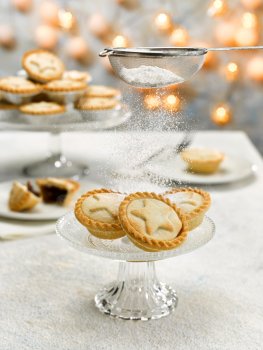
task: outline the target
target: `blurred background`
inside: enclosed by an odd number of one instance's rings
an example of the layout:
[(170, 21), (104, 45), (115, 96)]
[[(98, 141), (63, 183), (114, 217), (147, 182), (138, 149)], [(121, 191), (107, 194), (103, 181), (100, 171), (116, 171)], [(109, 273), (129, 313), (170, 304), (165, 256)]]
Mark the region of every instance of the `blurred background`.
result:
[[(190, 125), (197, 129), (245, 130), (262, 154), (263, 152), (263, 139), (261, 135), (263, 128), (262, 108), (263, 76), (263, 51), (207, 53), (204, 68), (189, 82), (156, 92), (152, 90), (141, 90), (128, 87), (114, 76), (107, 58), (103, 59), (98, 57), (98, 53), (105, 47), (111, 46), (120, 47), (145, 46), (194, 46), (205, 47), (262, 45), (263, 0), (165, 0), (98, 0), (94, 1), (82, 0), (0, 0), (0, 76), (12, 75), (21, 67), (21, 57), (24, 51), (36, 47), (54, 51), (63, 59), (68, 69), (77, 69), (90, 71), (95, 84), (113, 85), (121, 88), (124, 92), (124, 97), (145, 116), (145, 121), (166, 111), (169, 116), (168, 127), (179, 125), (178, 120), (184, 120), (184, 125)], [(146, 126), (143, 122), (125, 126), (125, 128), (142, 129)], [(152, 124), (147, 122), (147, 128)]]

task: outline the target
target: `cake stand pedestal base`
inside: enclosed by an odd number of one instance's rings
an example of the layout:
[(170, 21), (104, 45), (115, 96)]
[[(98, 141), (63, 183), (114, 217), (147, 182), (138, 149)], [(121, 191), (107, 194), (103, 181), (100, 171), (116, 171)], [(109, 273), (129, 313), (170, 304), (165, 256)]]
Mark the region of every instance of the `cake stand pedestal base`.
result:
[(48, 146), (49, 150), (49, 156), (45, 159), (31, 164), (27, 166), (23, 169), (23, 174), (32, 177), (57, 177), (68, 178), (73, 177), (77, 178), (88, 175), (89, 169), (86, 165), (68, 160), (62, 152), (60, 134), (54, 132), (49, 134), (49, 142)]
[(74, 161), (68, 160), (64, 155), (60, 154), (52, 154), (51, 156), (41, 161), (36, 162), (29, 165), (23, 168), (23, 174), (32, 177), (57, 177), (68, 178), (75, 177), (79, 178), (79, 177), (88, 175), (89, 171), (88, 166)]
[(105, 287), (95, 296), (95, 303), (98, 309), (105, 314), (118, 318), (129, 320), (145, 320), (158, 319), (171, 313), (177, 305), (178, 299), (175, 291), (169, 286), (161, 282), (157, 279), (154, 262), (120, 262), (118, 276), (116, 281)]

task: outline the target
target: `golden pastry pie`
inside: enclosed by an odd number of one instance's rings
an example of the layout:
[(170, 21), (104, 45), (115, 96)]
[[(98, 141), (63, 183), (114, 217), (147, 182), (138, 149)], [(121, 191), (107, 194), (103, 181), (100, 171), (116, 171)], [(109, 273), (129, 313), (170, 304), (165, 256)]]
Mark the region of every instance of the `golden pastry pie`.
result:
[(70, 203), (74, 195), (78, 190), (80, 186), (78, 182), (71, 179), (51, 178), (40, 178), (36, 180), (36, 183), (39, 187), (42, 199), (44, 203), (51, 204), (56, 204), (65, 206)]
[(0, 90), (1, 90), (6, 93), (21, 94), (28, 94), (26, 95), (35, 94), (41, 92), (42, 88), (41, 84), (36, 84), (24, 78), (16, 76), (8, 76), (10, 77), (5, 77), (0, 79)]
[(23, 55), (22, 62), (23, 67), (31, 79), (44, 83), (57, 79), (59, 79), (62, 77), (64, 70), (64, 65), (62, 61), (58, 57), (52, 53), (48, 51), (42, 50), (32, 50), (27, 52)]
[(1, 100), (0, 103), (0, 110), (16, 110), (20, 107), (18, 105), (12, 104), (8, 102)]
[(53, 102), (49, 102), (44, 101), (40, 102), (30, 103), (23, 105), (19, 108), (22, 113), (32, 115), (52, 115), (64, 113), (66, 110), (64, 106)]
[(80, 197), (75, 206), (75, 215), (78, 221), (88, 229), (91, 234), (99, 238), (106, 239), (116, 239), (125, 236), (125, 232), (123, 230), (121, 226), (118, 218), (118, 214), (119, 206), (125, 196), (123, 194), (106, 189), (98, 189), (96, 190), (90, 191)]
[(87, 88), (84, 95), (87, 97), (106, 97), (110, 98), (112, 97), (116, 97), (120, 95), (120, 90), (111, 87), (100, 85), (91, 85), (87, 87)]
[(12, 186), (9, 197), (8, 205), (9, 205), (10, 210), (18, 212), (23, 211), (29, 210), (35, 207), (41, 200), (41, 199), (37, 194), (34, 190), (33, 192), (31, 185), (29, 184), (26, 186), (16, 181), (15, 181)]
[(217, 171), (221, 162), (222, 162), (224, 158), (224, 154), (216, 150), (205, 148), (190, 148), (185, 150), (180, 154), (182, 159), (187, 163), (188, 169), (189, 171), (197, 173), (211, 174)]
[(123, 228), (127, 235), (134, 244), (140, 248), (147, 251), (157, 251), (174, 249), (182, 243), (186, 238), (188, 231), (188, 227), (186, 218), (182, 211), (169, 201), (162, 196), (154, 193), (142, 192), (137, 192), (126, 197), (121, 204), (119, 210), (119, 219)]
[(195, 188), (174, 188), (164, 193), (164, 197), (169, 199), (173, 203), (186, 215), (188, 224), (189, 230), (192, 230), (201, 224), (203, 220), (205, 214), (209, 208), (211, 203), (211, 199), (209, 193), (203, 190)]
[(86, 83), (90, 81), (91, 79), (91, 75), (87, 72), (80, 71), (76, 70), (72, 70), (68, 71), (65, 71), (63, 74), (63, 79), (68, 80), (77, 81), (81, 81)]
[(89, 97), (91, 98), (85, 97), (81, 97), (75, 104), (75, 108), (79, 110), (101, 110), (112, 109), (118, 106), (118, 102), (116, 99), (110, 98), (95, 98)]
[(67, 92), (80, 91), (84, 91), (86, 88), (86, 83), (82, 81), (65, 80), (61, 79), (62, 80), (54, 80), (44, 85), (44, 90), (50, 92)]

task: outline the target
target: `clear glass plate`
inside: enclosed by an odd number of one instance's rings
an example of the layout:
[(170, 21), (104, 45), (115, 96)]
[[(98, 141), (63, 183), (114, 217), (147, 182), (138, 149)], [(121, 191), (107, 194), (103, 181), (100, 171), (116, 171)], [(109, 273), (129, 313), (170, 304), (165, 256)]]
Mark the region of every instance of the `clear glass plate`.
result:
[(188, 253), (202, 246), (213, 238), (215, 231), (215, 226), (213, 222), (209, 217), (205, 217), (202, 224), (194, 230), (189, 233), (185, 242), (177, 248), (172, 250), (156, 252), (146, 252), (131, 244), (127, 237), (115, 240), (105, 240), (99, 239), (89, 233), (87, 229), (77, 221), (73, 212), (70, 212), (58, 220), (56, 227), (57, 234), (66, 240), (73, 247), (89, 254), (116, 260), (137, 262), (142, 261), (153, 261), (165, 259)]
[(52, 132), (94, 130), (112, 128), (122, 124), (131, 117), (131, 112), (129, 108), (126, 104), (121, 104), (120, 109), (104, 110), (97, 111), (90, 116), (92, 114), (87, 112), (84, 116), (82, 112), (74, 109), (70, 109), (65, 113), (59, 117), (54, 116), (54, 118), (45, 116), (27, 116), (25, 117), (17, 111), (11, 111), (11, 112), (4, 110), (0, 111), (0, 129), (6, 130), (37, 131), (48, 131)]

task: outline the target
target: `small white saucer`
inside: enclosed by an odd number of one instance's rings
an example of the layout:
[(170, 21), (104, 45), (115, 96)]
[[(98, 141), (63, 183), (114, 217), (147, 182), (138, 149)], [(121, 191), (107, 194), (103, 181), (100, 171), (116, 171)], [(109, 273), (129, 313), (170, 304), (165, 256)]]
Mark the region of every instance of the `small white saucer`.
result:
[[(82, 183), (80, 189), (75, 195), (70, 205), (65, 207), (57, 205), (40, 203), (34, 208), (32, 210), (23, 212), (14, 212), (9, 209), (8, 204), (8, 200), (13, 181), (6, 182), (0, 183), (0, 217), (12, 219), (31, 221), (52, 220), (56, 220), (67, 213), (73, 209), (75, 201), (80, 195), (86, 191), (91, 188), (101, 187), (101, 184), (95, 183), (94, 182)], [(22, 183), (26, 183), (26, 180), (21, 180)]]
[(188, 172), (187, 169), (186, 163), (178, 156), (174, 159), (156, 161), (146, 166), (146, 172), (149, 172), (149, 174), (165, 180), (171, 181), (182, 182), (192, 184), (221, 184), (234, 182), (239, 181), (248, 177), (252, 175), (256, 168), (250, 161), (244, 158), (233, 155), (226, 155), (226, 156), (219, 169), (216, 173), (212, 174), (199, 174)]

